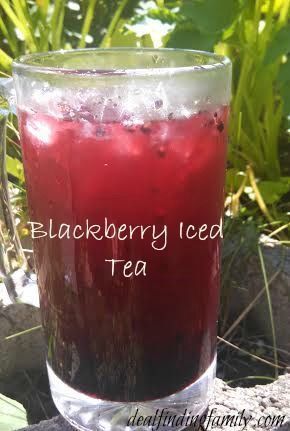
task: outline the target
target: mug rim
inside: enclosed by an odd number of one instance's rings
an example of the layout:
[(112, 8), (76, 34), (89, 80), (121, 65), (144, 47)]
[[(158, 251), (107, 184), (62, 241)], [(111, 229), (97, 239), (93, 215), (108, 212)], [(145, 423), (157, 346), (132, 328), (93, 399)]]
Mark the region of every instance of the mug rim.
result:
[[(12, 64), (13, 72), (18, 73), (25, 72), (61, 75), (73, 75), (90, 77), (91, 76), (114, 76), (118, 75), (133, 76), (171, 75), (175, 74), (188, 72), (193, 73), (215, 72), (219, 69), (224, 69), (231, 66), (231, 61), (227, 56), (221, 55), (211, 52), (198, 50), (174, 48), (145, 48), (118, 47), (114, 48), (92, 48), (63, 50), (41, 52), (23, 55), (15, 59)], [(80, 53), (88, 53), (105, 54), (114, 52), (119, 53), (135, 53), (136, 55), (144, 53), (161, 54), (172, 54), (176, 53), (183, 54), (192, 55), (192, 59), (199, 57), (212, 61), (210, 64), (193, 64), (189, 66), (180, 65), (159, 67), (149, 67), (108, 68), (104, 69), (90, 67), (86, 69), (61, 66), (47, 65), (42, 65), (39, 61), (48, 57), (65, 56), (68, 57)]]

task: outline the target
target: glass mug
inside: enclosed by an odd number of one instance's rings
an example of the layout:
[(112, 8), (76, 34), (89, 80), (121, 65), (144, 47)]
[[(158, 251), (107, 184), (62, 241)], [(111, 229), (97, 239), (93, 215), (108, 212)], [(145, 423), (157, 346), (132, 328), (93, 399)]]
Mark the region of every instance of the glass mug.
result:
[[(13, 81), (2, 79), (1, 92), (17, 111), (27, 189), (31, 228), (43, 323), (47, 345), (47, 365), (52, 397), (59, 411), (72, 425), (81, 430), (154, 429), (153, 418), (164, 415), (159, 425), (162, 429), (183, 428), (190, 423), (187, 419), (205, 412), (212, 391), (216, 364), (216, 326), (219, 294), (220, 260), (228, 113), (231, 78), (231, 62), (225, 57), (197, 51), (170, 49), (93, 49), (26, 55), (13, 62)], [(26, 274), (24, 260), (10, 215), (3, 223), (14, 247), (17, 265), (5, 273), (12, 280), (15, 270)], [(176, 425), (167, 420), (173, 415), (185, 418)]]

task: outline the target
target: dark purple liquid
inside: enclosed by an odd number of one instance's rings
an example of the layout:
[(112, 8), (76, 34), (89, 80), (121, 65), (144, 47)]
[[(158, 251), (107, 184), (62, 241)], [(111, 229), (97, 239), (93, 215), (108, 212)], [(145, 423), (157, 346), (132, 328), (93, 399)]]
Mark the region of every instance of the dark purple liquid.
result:
[[(50, 218), (55, 228), (62, 223), (85, 226), (87, 218), (90, 224), (104, 225), (105, 218), (116, 226), (124, 224), (135, 226), (155, 225), (160, 230), (165, 224), (168, 229), (168, 245), (162, 252), (152, 249), (150, 234), (142, 239), (136, 235), (132, 240), (113, 240), (41, 238), (34, 240), (35, 255), (41, 299), (42, 316), (48, 344), (48, 361), (56, 374), (75, 389), (102, 399), (125, 401), (156, 399), (177, 392), (193, 382), (206, 371), (214, 358), (215, 352), (220, 266), (220, 238), (201, 240), (179, 239), (179, 222), (196, 226), (219, 224), (223, 206), (223, 191), (226, 149), (226, 134), (227, 110), (221, 108), (216, 114), (204, 112), (187, 119), (149, 122), (142, 126), (126, 127), (118, 123), (101, 124), (85, 119), (66, 121), (38, 113), (20, 113), (20, 125), (30, 210), (30, 220), (42, 223), (47, 232)], [(116, 273), (112, 278), (111, 265), (104, 260), (113, 258), (133, 261), (133, 269), (138, 260), (146, 261), (146, 275), (123, 277), (123, 264), (116, 264)]]

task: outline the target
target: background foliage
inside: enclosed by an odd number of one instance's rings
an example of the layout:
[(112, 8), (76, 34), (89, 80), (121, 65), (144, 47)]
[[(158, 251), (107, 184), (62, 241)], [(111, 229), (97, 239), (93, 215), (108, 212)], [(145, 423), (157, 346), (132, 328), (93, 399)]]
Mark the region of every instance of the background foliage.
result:
[[(24, 53), (40, 51), (87, 47), (136, 46), (175, 47), (215, 51), (230, 56), (234, 66), (232, 112), (227, 180), (227, 215), (241, 216), (245, 219), (255, 219), (262, 229), (287, 243), (289, 239), (290, 155), (289, 149), (288, 118), (290, 111), (290, 25), (289, 20), (290, 0), (219, 0), (217, 8), (216, 0), (165, 0), (147, 1), (125, 0), (82, 0), (76, 1), (54, 0), (0, 0), (0, 75), (10, 75), (12, 59)], [(24, 179), (15, 120), (11, 119), (9, 125), (7, 166), (10, 180), (19, 189), (14, 198), (23, 217), (25, 212)]]

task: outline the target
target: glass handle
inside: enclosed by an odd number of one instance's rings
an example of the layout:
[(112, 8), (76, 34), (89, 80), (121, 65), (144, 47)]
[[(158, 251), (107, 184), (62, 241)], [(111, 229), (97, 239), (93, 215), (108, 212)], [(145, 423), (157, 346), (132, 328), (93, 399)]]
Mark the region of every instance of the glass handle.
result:
[(15, 112), (15, 98), (12, 78), (1, 78), (0, 81), (0, 277), (3, 281), (11, 302), (26, 302), (34, 305), (38, 305), (38, 296), (36, 286), (36, 278), (29, 268), (20, 240), (15, 224), (9, 196), (8, 180), (6, 166), (6, 126), (8, 113)]

